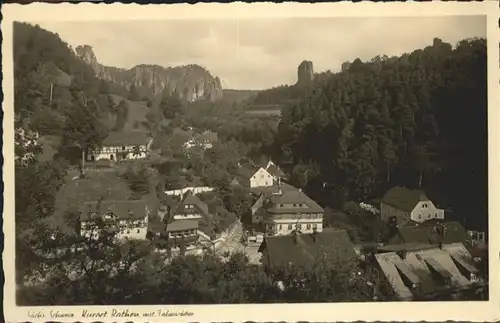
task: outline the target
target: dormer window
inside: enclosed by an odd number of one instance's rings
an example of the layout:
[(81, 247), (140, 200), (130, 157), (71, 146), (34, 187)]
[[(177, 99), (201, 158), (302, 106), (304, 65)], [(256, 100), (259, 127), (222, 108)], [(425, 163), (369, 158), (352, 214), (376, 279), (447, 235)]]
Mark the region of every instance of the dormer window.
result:
[(125, 150), (127, 148), (124, 146), (122, 146), (122, 150)]

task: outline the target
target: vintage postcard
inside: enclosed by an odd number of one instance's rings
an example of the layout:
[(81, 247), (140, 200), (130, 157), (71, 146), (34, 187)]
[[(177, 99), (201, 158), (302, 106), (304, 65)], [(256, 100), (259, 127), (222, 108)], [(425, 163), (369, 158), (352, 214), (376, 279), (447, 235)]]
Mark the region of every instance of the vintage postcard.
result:
[(151, 5), (41, 4), (4, 6), (2, 27), (4, 139), (4, 303), (6, 322), (57, 322), (370, 321), (491, 321), (500, 317), (498, 212), (499, 166), (499, 48), (497, 4), (493, 2), (445, 3), (242, 4)]

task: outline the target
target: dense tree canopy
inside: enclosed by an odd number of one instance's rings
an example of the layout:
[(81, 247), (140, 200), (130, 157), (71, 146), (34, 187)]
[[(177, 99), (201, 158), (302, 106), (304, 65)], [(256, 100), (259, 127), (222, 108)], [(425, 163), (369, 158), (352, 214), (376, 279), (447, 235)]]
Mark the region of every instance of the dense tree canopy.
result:
[(309, 191), (314, 195), (324, 182), (334, 183), (344, 189), (348, 199), (362, 200), (382, 196), (391, 185), (404, 185), (414, 188), (422, 188), (443, 207), (452, 209), (455, 217), (467, 220), (470, 226), (484, 229), (487, 217), (487, 130), (486, 43), (484, 39), (462, 40), (453, 50), (451, 45), (435, 39), (432, 46), (395, 58), (379, 57), (364, 63), (358, 59), (353, 62), (348, 70), (322, 78), (315, 85), (308, 97), (289, 109), (285, 110), (275, 141), (275, 150), (281, 162), (290, 163), (289, 170), (295, 182), (305, 186), (315, 183)]

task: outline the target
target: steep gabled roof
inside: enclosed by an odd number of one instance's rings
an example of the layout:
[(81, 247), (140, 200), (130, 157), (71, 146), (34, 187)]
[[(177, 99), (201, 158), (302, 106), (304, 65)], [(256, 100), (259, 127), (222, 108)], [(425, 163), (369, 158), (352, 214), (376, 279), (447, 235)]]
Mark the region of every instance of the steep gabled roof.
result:
[(146, 145), (151, 138), (147, 132), (139, 131), (121, 131), (119, 132), (110, 132), (108, 136), (103, 140), (102, 145), (105, 146), (133, 146)]
[(172, 215), (180, 214), (184, 214), (185, 212), (189, 210), (185, 207), (188, 205), (195, 205), (199, 210), (202, 214), (204, 216), (208, 217), (209, 213), (208, 206), (203, 202), (195, 195), (194, 195), (192, 191), (187, 191), (182, 199), (179, 204), (175, 207), (173, 212)]
[(398, 231), (399, 238), (405, 243), (410, 243), (437, 244), (441, 242), (444, 243), (465, 243), (470, 240), (470, 238), (463, 226), (458, 222), (446, 222), (433, 225), (423, 225), (403, 227), (399, 228)]
[(341, 263), (346, 263), (350, 261), (355, 260), (357, 256), (354, 250), (354, 246), (348, 236), (346, 230), (336, 230), (338, 231), (321, 232), (313, 234), (303, 234), (279, 236), (271, 236), (265, 237), (259, 249), (259, 253), (267, 249), (271, 266), (276, 267), (280, 267), (292, 264), (300, 266), (311, 265), (317, 257), (326, 254), (332, 256), (331, 261)]
[(125, 220), (136, 220), (145, 218), (146, 214), (146, 203), (142, 200), (126, 200), (122, 201), (104, 201), (84, 202), (80, 209), (80, 221), (87, 221), (92, 220), (93, 217), (100, 217), (106, 213), (109, 212), (113, 213), (118, 219)]
[(396, 186), (391, 189), (384, 195), (382, 199), (382, 203), (389, 205), (397, 209), (402, 210), (406, 212), (411, 212), (420, 201), (429, 201), (429, 200), (423, 191), (417, 190), (411, 190), (407, 188)]
[(236, 173), (236, 176), (239, 177), (243, 178), (247, 180), (250, 180), (252, 176), (256, 175), (255, 174), (260, 168), (248, 164), (244, 164), (244, 165), (239, 166)]

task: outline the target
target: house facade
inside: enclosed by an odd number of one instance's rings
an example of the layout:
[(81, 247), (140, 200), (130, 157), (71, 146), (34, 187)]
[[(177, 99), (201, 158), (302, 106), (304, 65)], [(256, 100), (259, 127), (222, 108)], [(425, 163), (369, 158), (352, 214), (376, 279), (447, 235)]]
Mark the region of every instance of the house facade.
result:
[(392, 218), (396, 219), (398, 224), (404, 225), (411, 221), (419, 223), (433, 219), (444, 219), (444, 210), (438, 209), (423, 191), (409, 189), (401, 187), (394, 187), (387, 192), (382, 199), (380, 207), (380, 212), (381, 220), (388, 221)]
[(269, 187), (273, 186), (274, 182), (273, 176), (262, 167), (255, 167), (248, 165), (241, 165), (238, 169), (234, 179), (230, 184), (236, 185), (240, 185), (249, 188)]
[(132, 132), (112, 132), (103, 141), (100, 148), (88, 151), (86, 160), (90, 161), (107, 160), (115, 161), (128, 160), (143, 159), (148, 156), (153, 140), (146, 132), (134, 131)]
[(141, 200), (126, 200), (124, 201), (115, 201), (87, 202), (83, 204), (80, 210), (80, 235), (88, 238), (91, 237), (97, 239), (104, 230), (116, 230), (116, 239), (134, 239), (141, 240), (146, 239), (148, 229), (149, 211), (145, 202)]
[(255, 224), (260, 224), (264, 225), (266, 235), (287, 235), (295, 231), (302, 233), (322, 232), (324, 211), (319, 205), (300, 190), (292, 190), (270, 195), (261, 195), (252, 209), (252, 218)]
[(191, 191), (187, 191), (182, 197), (180, 202), (174, 205), (168, 206), (166, 211), (160, 211), (159, 214), (163, 221), (161, 225), (156, 225), (153, 234), (165, 240), (169, 246), (174, 248), (182, 246), (186, 247), (195, 244), (199, 237), (198, 231), (199, 227), (199, 221), (203, 218), (209, 216), (208, 206), (203, 202)]

